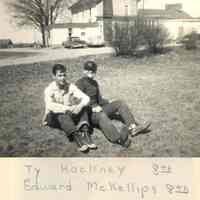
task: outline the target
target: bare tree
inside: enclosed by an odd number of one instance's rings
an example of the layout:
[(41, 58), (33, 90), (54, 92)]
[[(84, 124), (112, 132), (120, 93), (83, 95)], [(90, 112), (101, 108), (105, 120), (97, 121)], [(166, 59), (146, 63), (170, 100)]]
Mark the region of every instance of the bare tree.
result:
[(54, 24), (58, 16), (59, 12), (63, 9), (63, 5), (67, 5), (62, 3), (67, 0), (15, 0), (7, 3), (7, 5), (11, 12), (12, 16), (15, 20), (18, 26), (29, 26), (34, 28), (40, 31), (42, 36), (43, 47), (48, 45), (49, 31), (48, 27), (53, 24)]

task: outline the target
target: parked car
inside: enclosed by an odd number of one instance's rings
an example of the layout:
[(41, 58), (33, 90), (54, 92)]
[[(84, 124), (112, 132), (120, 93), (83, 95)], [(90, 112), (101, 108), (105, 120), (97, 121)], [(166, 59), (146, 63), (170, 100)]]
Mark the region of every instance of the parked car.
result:
[(80, 38), (78, 37), (73, 37), (69, 38), (66, 42), (65, 40), (62, 44), (65, 48), (71, 48), (69, 49), (78, 48), (83, 48), (87, 47), (87, 45), (85, 41), (84, 40), (80, 40)]
[(33, 47), (37, 49), (43, 48), (43, 44), (41, 42), (37, 41), (33, 43)]
[(90, 39), (87, 43), (88, 47), (101, 47), (105, 46), (105, 42), (101, 39)]
[(13, 43), (11, 39), (0, 39), (0, 48), (13, 48)]

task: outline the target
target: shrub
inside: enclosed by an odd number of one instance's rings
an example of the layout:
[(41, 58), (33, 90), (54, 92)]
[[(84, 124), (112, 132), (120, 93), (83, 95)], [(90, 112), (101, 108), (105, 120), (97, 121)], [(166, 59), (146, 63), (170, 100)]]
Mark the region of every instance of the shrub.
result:
[(127, 21), (128, 22), (120, 23), (115, 23), (114, 26), (112, 42), (112, 46), (114, 47), (116, 54), (117, 55), (133, 55), (140, 42), (139, 37), (138, 31), (135, 27), (135, 26), (131, 24)]
[(131, 21), (127, 21), (122, 23), (115, 23), (113, 27), (113, 34), (112, 45), (115, 49), (116, 55), (134, 55), (138, 53), (138, 47), (144, 46), (152, 53), (159, 53), (163, 52), (164, 44), (169, 41), (169, 35), (167, 31), (164, 27), (155, 24), (149, 23), (148, 24), (148, 19), (144, 19), (140, 17), (137, 17), (133, 22), (135, 23), (131, 23)]
[(0, 48), (12, 48), (13, 46), (13, 41), (12, 43), (11, 39), (0, 39)]
[(186, 49), (188, 50), (192, 50), (197, 48), (198, 34), (194, 31), (189, 34), (185, 36), (184, 37), (182, 40), (182, 41), (184, 44)]
[(143, 33), (142, 33), (146, 44), (148, 49), (151, 53), (162, 53), (164, 48), (164, 44), (168, 42), (169, 40), (169, 34), (167, 30), (162, 26), (158, 25), (155, 25), (151, 26), (144, 26)]

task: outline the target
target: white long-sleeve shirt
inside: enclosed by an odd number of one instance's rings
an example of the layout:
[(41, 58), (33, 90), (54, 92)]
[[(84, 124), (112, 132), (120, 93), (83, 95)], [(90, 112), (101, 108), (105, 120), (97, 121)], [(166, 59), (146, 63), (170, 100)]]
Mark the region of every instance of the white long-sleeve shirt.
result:
[(69, 84), (68, 92), (66, 93), (67, 92), (63, 89), (60, 89), (54, 80), (53, 82), (48, 85), (44, 92), (45, 110), (45, 115), (43, 119), (44, 122), (46, 118), (46, 117), (49, 112), (58, 113), (64, 113), (68, 110), (70, 111), (71, 104), (70, 99), (72, 96), (78, 99), (79, 99), (81, 106), (83, 107), (88, 105), (90, 101), (90, 98), (79, 89), (73, 84)]

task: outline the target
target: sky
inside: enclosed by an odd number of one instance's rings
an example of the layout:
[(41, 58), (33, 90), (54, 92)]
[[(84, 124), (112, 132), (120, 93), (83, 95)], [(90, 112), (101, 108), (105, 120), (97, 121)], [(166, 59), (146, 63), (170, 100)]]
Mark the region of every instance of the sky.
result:
[[(163, 9), (165, 8), (165, 4), (181, 3), (183, 6), (183, 10), (187, 12), (189, 14), (194, 17), (200, 17), (200, 4), (199, 0), (144, 0), (144, 8), (150, 8)], [(143, 0), (141, 0), (140, 7), (141, 5)]]
[[(35, 33), (35, 32), (28, 29), (20, 29), (15, 26), (10, 17), (9, 14), (8, 10), (6, 8), (5, 3), (9, 0), (0, 0), (0, 26), (1, 24), (0, 33), (0, 39), (4, 38), (8, 38), (12, 39), (13, 42), (31, 42), (38, 39), (38, 34)], [(194, 17), (200, 17), (200, 5), (199, 0), (144, 0), (144, 8), (149, 8), (164, 9), (166, 3), (182, 3), (183, 7), (183, 10), (187, 12), (189, 14)], [(143, 3), (140, 3), (140, 8), (142, 4)]]

